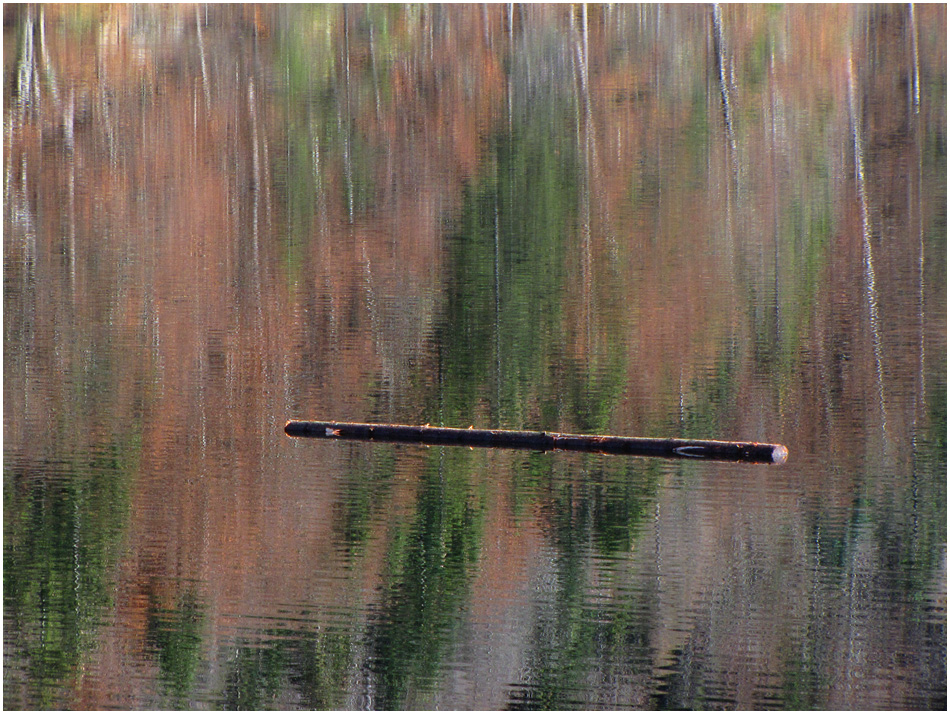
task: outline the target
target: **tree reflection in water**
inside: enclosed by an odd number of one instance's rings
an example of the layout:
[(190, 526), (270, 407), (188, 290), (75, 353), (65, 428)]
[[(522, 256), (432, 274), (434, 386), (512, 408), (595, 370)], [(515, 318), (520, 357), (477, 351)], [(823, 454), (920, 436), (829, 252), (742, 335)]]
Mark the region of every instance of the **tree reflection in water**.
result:
[[(4, 12), (4, 702), (7, 708), (303, 707), (582, 708), (941, 708), (946, 690), (946, 7), (938, 6), (693, 7), (639, 6), (6, 6)], [(569, 455), (292, 443), (280, 431), (287, 417), (783, 441), (793, 458), (780, 470)]]

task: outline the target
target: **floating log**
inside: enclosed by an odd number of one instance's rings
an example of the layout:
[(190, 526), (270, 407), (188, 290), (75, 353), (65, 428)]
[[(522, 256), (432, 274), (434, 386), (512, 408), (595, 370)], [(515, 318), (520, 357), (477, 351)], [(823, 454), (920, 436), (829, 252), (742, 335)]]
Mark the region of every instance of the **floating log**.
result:
[(781, 465), (786, 461), (789, 452), (785, 446), (777, 444), (704, 440), (666, 439), (524, 431), (469, 429), (405, 425), (291, 420), (285, 424), (285, 433), (290, 436), (314, 438), (479, 447), (488, 447), (545, 451), (562, 450), (624, 455), (670, 458), (683, 458)]

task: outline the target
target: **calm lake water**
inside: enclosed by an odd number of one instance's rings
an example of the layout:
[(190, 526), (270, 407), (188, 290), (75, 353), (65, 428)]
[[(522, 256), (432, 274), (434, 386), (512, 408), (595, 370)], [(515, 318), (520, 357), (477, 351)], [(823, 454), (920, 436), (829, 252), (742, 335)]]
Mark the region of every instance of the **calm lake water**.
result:
[[(178, 6), (3, 6), (3, 704), (5, 708), (658, 709), (945, 708), (947, 688), (947, 187), (946, 6)], [(781, 467), (554, 453), (313, 441), (284, 436), (286, 419), (348, 420), (778, 442), (790, 448)]]

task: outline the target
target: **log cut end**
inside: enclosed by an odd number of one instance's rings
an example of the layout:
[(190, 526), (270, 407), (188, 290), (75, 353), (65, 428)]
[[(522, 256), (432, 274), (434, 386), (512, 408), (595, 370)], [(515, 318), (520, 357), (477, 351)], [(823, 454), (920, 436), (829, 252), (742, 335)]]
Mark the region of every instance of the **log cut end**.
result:
[(772, 452), (772, 463), (776, 465), (781, 465), (785, 463), (788, 457), (788, 449), (783, 445), (775, 445)]

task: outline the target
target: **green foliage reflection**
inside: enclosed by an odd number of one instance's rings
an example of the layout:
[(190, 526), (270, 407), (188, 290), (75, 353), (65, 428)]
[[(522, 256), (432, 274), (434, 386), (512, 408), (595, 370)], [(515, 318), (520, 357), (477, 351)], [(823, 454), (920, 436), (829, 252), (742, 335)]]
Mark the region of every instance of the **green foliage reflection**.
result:
[[(652, 605), (652, 595), (646, 590), (634, 598), (630, 592), (621, 597), (593, 598), (591, 592), (596, 577), (599, 588), (622, 589), (622, 562), (638, 540), (642, 527), (652, 516), (660, 470), (656, 464), (591, 457), (583, 459), (580, 478), (564, 482), (557, 478), (552, 463), (549, 478), (551, 535), (558, 556), (553, 565), (555, 578), (552, 590), (544, 594), (527, 659), (527, 677), (510, 691), (509, 706), (518, 709), (563, 709), (586, 708), (598, 700), (598, 691), (588, 688), (593, 674), (599, 679), (636, 676), (635, 663), (651, 662), (649, 619), (643, 617), (641, 610)], [(609, 702), (613, 693), (606, 691), (600, 694)]]
[(419, 484), (413, 523), (394, 526), (388, 557), (388, 583), (380, 616), (370, 629), (369, 638), (372, 645), (372, 671), (376, 674), (380, 709), (394, 709), (411, 705), (410, 694), (430, 689), (441, 669), (441, 663), (462, 624), (459, 614), (464, 611), (474, 566), (477, 562), (482, 534), (482, 500), (470, 488), (472, 459), (467, 451), (459, 449), (437, 449)]
[[(137, 437), (115, 442), (74, 465), (47, 463), (48, 474), (14, 470), (4, 473), (4, 611), (6, 636), (16, 643), (16, 651), (26, 675), (25, 700), (17, 701), (21, 689), (5, 685), (4, 705), (10, 707), (53, 707), (88, 649), (94, 646), (96, 633), (103, 610), (111, 604), (111, 575), (120, 554), (121, 541), (128, 517), (130, 483), (136, 468), (140, 445)], [(14, 670), (5, 663), (5, 679)]]
[(173, 696), (176, 708), (184, 708), (195, 681), (202, 654), (202, 641), (201, 632), (205, 616), (204, 609), (194, 589), (188, 589), (179, 596), (176, 607), (169, 611), (162, 610), (156, 603), (149, 607), (148, 628), (148, 640), (157, 651), (162, 680), (166, 683)]
[(446, 309), (436, 339), (440, 347), (441, 385), (437, 415), (445, 425), (471, 423), (480, 399), (491, 404), (491, 425), (513, 428), (528, 426), (539, 418), (528, 409), (533, 397), (544, 401), (550, 396), (551, 380), (547, 370), (562, 347), (561, 325), (566, 239), (577, 206), (576, 163), (574, 148), (557, 129), (557, 112), (551, 112), (551, 126), (542, 120), (496, 138), (485, 161), (488, 168), (477, 184), (467, 188), (458, 230), (449, 238), (449, 259), (453, 280), (448, 284)]
[(343, 708), (347, 673), (351, 657), (350, 635), (332, 626), (301, 632), (278, 630), (264, 634), (268, 638), (256, 643), (241, 642), (229, 659), (224, 692), (221, 703), (224, 709), (238, 710), (287, 709), (283, 695), (292, 691), (296, 703), (312, 710), (330, 710)]

